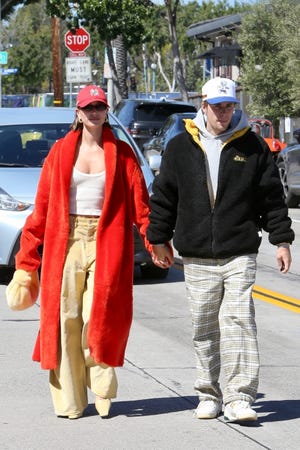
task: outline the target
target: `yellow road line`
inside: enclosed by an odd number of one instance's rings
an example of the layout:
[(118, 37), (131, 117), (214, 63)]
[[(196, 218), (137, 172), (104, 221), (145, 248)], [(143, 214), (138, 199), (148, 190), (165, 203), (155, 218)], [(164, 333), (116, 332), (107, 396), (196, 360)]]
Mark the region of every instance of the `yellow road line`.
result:
[[(257, 285), (254, 285), (253, 292), (253, 297), (256, 299), (262, 300), (264, 301), (280, 307), (300, 314), (300, 299), (298, 299), (280, 294), (278, 292), (272, 291)], [(183, 271), (182, 259), (176, 258), (175, 259), (174, 265), (176, 269)]]
[(257, 299), (265, 301), (272, 304), (292, 311), (300, 314), (300, 300), (292, 297), (286, 296), (274, 291), (269, 290), (257, 285), (255, 285), (253, 289), (253, 297)]

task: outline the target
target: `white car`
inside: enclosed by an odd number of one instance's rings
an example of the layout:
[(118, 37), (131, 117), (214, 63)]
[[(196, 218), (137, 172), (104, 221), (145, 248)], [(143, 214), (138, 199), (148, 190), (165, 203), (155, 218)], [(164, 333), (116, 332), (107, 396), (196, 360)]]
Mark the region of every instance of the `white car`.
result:
[[(51, 107), (39, 108), (24, 107), (20, 108), (0, 108), (0, 270), (6, 268), (14, 268), (14, 261), (15, 255), (19, 248), (19, 241), (23, 225), (28, 215), (32, 212), (39, 178), (43, 161), (54, 142), (65, 135), (69, 130), (75, 116), (75, 108), (65, 108)], [(109, 112), (109, 121), (116, 136), (129, 143), (136, 155), (141, 167), (150, 195), (152, 191), (153, 174), (142, 153), (129, 134), (114, 115)], [(153, 265), (150, 255), (145, 249), (142, 240), (135, 229), (135, 242), (134, 256), (135, 264), (140, 266), (143, 277), (165, 278), (168, 272)]]

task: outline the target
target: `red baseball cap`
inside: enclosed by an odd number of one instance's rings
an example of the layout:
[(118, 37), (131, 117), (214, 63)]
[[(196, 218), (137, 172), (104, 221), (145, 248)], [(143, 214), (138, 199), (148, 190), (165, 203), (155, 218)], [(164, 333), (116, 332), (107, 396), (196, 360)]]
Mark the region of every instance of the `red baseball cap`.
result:
[(105, 93), (101, 88), (95, 85), (88, 85), (79, 92), (77, 96), (76, 106), (82, 108), (93, 102), (99, 102), (104, 104), (108, 107), (106, 94)]

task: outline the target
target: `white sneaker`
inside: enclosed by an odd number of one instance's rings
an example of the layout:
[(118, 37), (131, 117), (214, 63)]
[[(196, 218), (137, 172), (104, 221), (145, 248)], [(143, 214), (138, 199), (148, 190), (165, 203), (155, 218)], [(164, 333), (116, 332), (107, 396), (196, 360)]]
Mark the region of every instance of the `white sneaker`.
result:
[(253, 421), (257, 420), (257, 413), (251, 407), (249, 401), (238, 400), (229, 403), (225, 405), (224, 414), (224, 419), (226, 422), (247, 421)]
[(222, 403), (216, 400), (204, 400), (200, 401), (198, 406), (196, 410), (195, 411), (195, 416), (199, 419), (209, 419), (216, 418), (219, 414), (221, 411), (222, 407)]

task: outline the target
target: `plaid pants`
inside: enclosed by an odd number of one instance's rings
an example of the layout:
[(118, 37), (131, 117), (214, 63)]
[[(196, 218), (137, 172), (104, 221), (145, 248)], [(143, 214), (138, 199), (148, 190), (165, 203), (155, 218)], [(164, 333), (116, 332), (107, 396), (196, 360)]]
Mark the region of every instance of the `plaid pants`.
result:
[[(196, 358), (197, 374), (195, 388), (198, 393), (200, 400), (214, 399), (223, 400), (224, 404), (237, 400), (245, 400), (251, 403), (255, 400), (258, 386), (259, 366), (259, 357), (256, 331), (255, 314), (252, 293), (256, 272), (256, 254), (222, 259), (183, 258), (186, 287), (192, 318), (193, 332), (193, 340)], [(220, 388), (219, 380), (221, 369), (221, 361), (225, 379), (223, 395)]]

